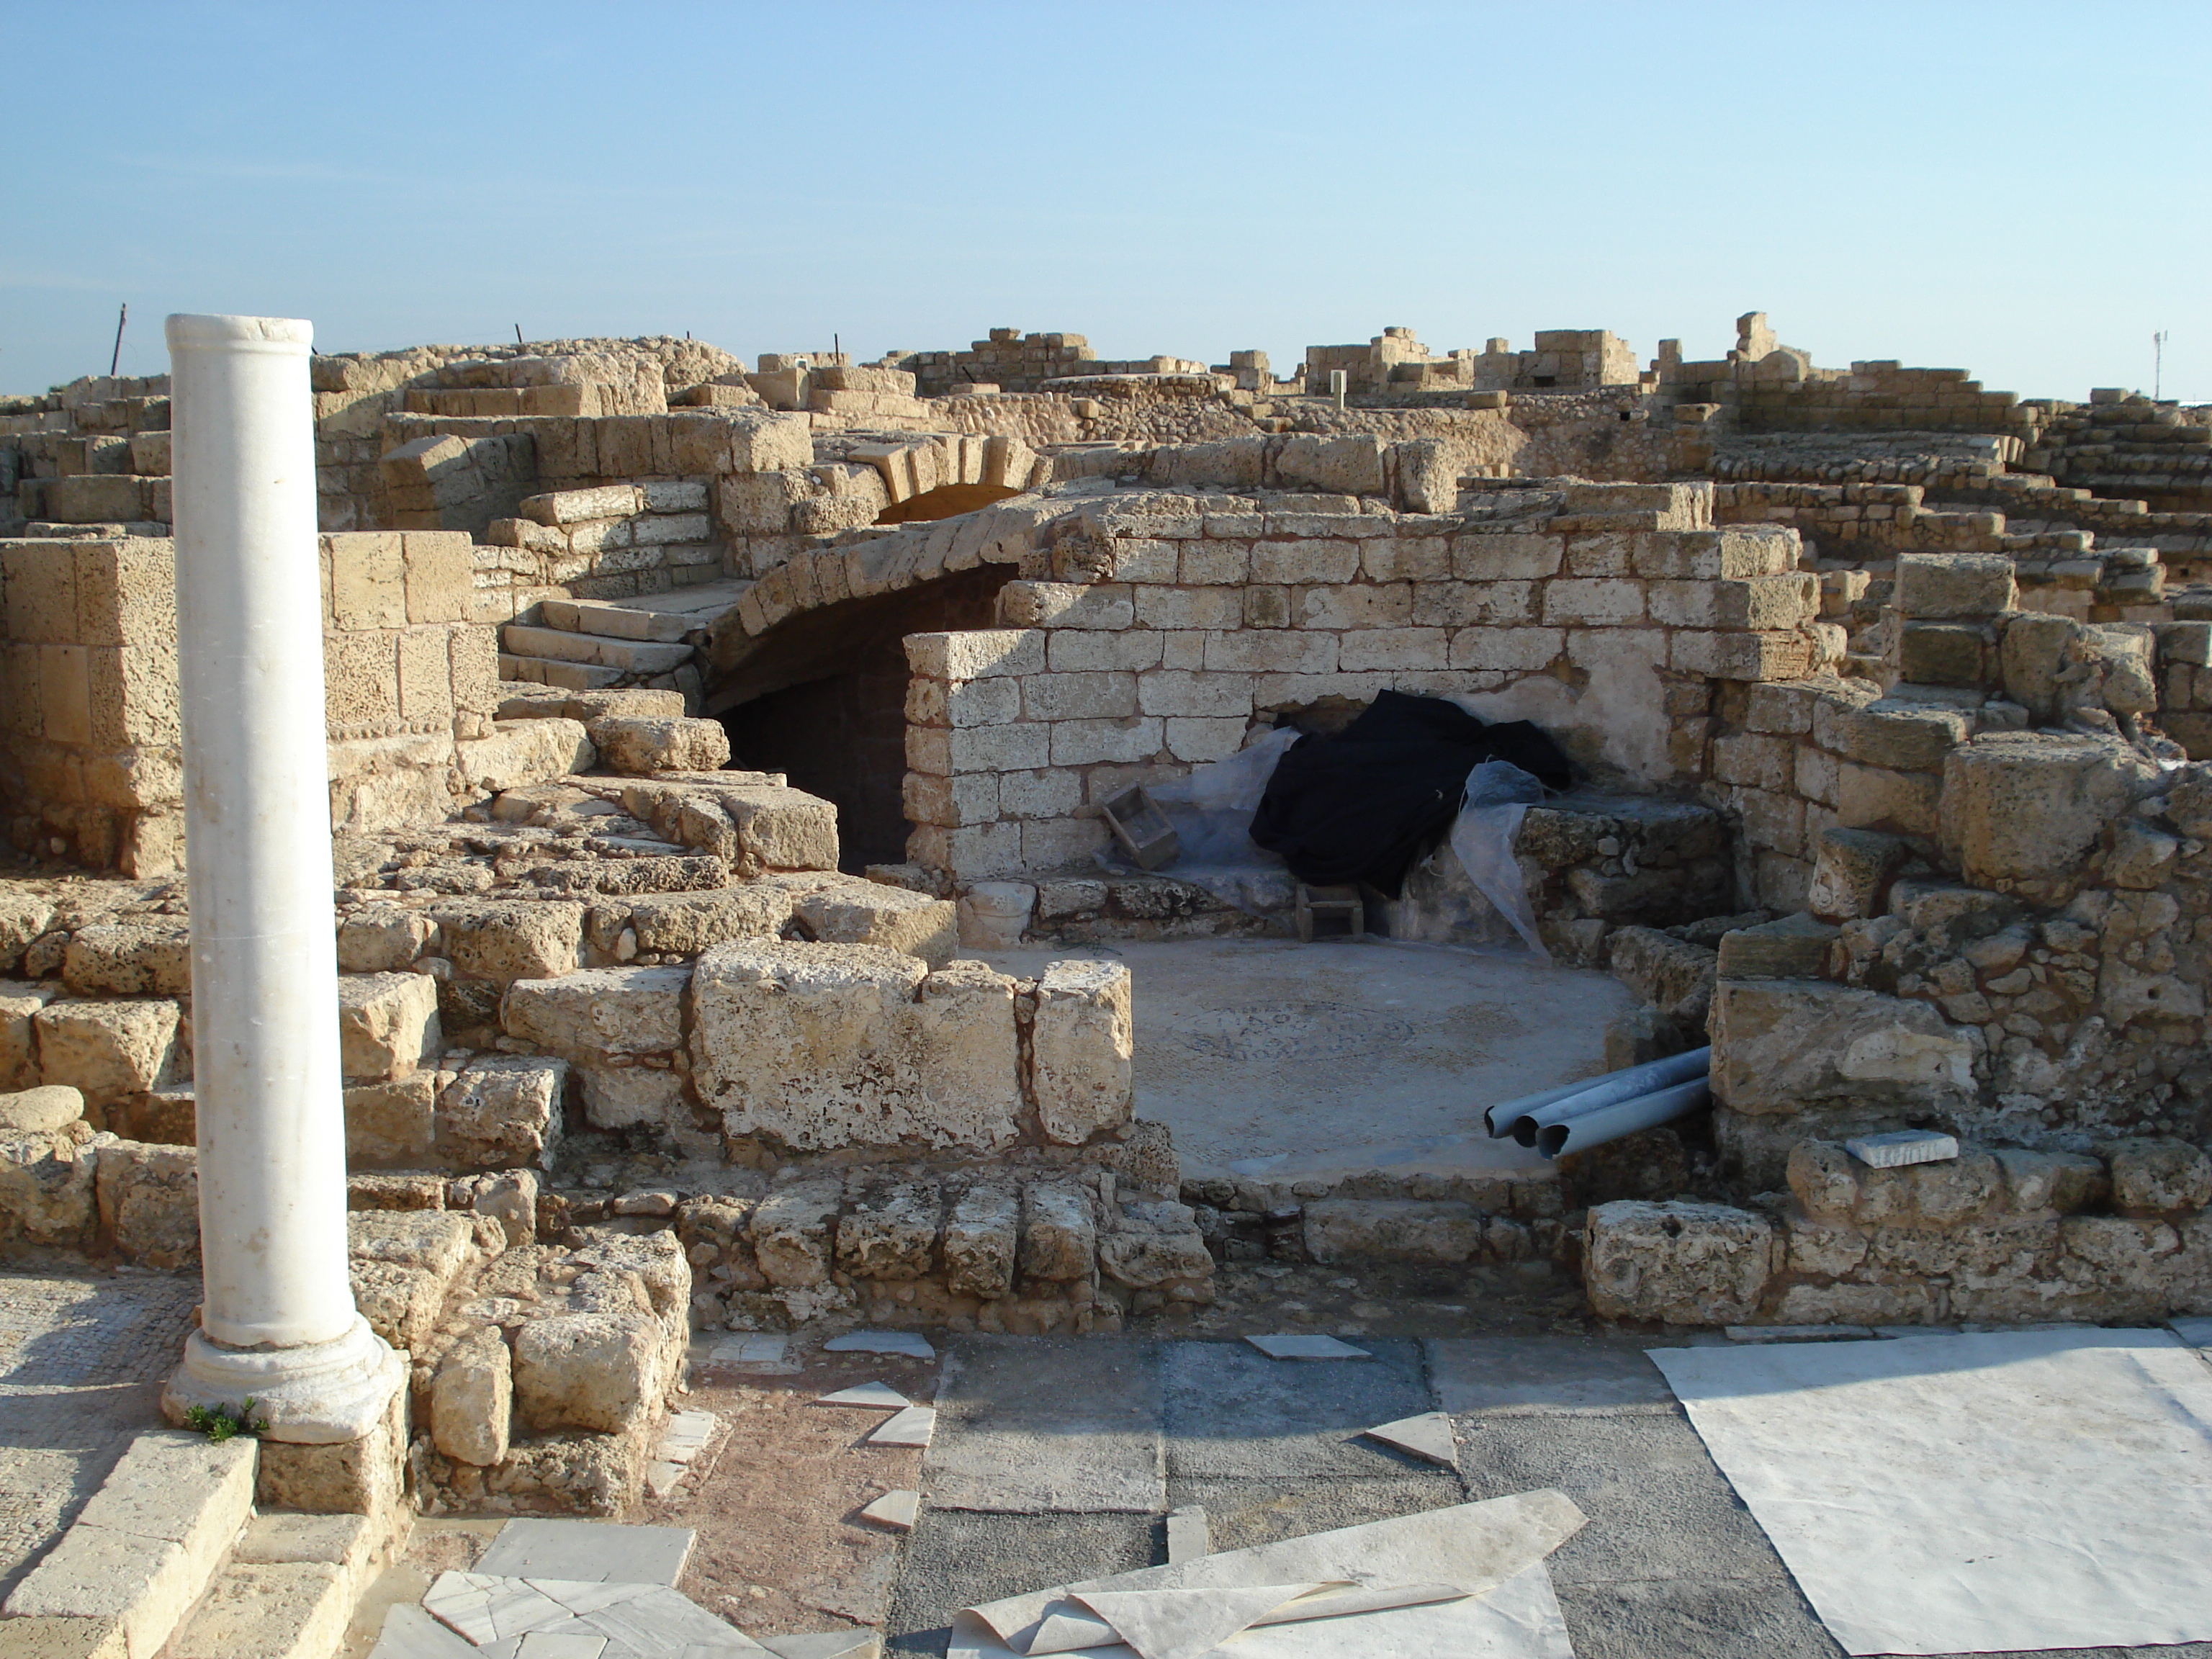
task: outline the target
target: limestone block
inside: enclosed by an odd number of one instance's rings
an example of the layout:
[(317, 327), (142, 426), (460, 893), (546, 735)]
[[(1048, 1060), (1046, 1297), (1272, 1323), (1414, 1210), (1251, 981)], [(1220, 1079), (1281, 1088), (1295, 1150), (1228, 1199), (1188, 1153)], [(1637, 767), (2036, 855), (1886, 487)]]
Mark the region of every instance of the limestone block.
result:
[(2014, 562), (2009, 555), (1904, 553), (1896, 560), (1894, 603), (1899, 617), (1915, 619), (1996, 617), (2016, 608)]
[(516, 980), (556, 978), (576, 969), (586, 909), (582, 904), (550, 901), (463, 900), (435, 906), (429, 914), (442, 932), (444, 953), (460, 975), (505, 984)]
[(28, 892), (0, 888), (0, 974), (14, 973), (20, 963), (26, 947), (50, 930), (54, 913), (52, 902)]
[(1098, 1262), (1102, 1278), (1137, 1290), (1211, 1280), (1214, 1264), (1188, 1206), (1169, 1200), (1142, 1200), (1121, 1205), (1111, 1229), (1098, 1239)]
[[(246, 1437), (218, 1443), (185, 1431), (138, 1434), (52, 1549), (19, 1582), (5, 1603), (11, 1621), (0, 1626), (12, 1637), (24, 1620), (68, 1619), (119, 1626), (131, 1659), (153, 1659), (216, 1574), (252, 1512), (258, 1443)], [(9, 1653), (36, 1654), (8, 1643)], [(56, 1646), (56, 1659), (71, 1650)]]
[(1931, 1004), (1838, 985), (1802, 980), (1722, 980), (1717, 987), (1711, 1016), (1715, 1097), (1735, 1112), (1751, 1115), (1793, 1113), (1809, 1106), (1845, 1104), (1875, 1109), (1956, 1108), (1972, 1097), (1973, 1048)]
[(595, 1127), (611, 1129), (645, 1125), (668, 1127), (684, 1122), (684, 1075), (675, 1071), (642, 1066), (586, 1066), (577, 1068), (585, 1118)]
[(101, 1231), (112, 1238), (118, 1253), (129, 1260), (155, 1268), (175, 1269), (197, 1261), (199, 1245), (196, 1149), (190, 1147), (160, 1146), (115, 1141), (98, 1147), (95, 1194)]
[(2180, 839), (2133, 818), (2123, 820), (2114, 827), (2111, 850), (2105, 861), (2106, 875), (2115, 886), (2138, 890), (2154, 889), (2171, 878), (2183, 846)]
[(506, 1056), (476, 1060), (442, 1092), (437, 1108), (437, 1140), (441, 1152), (471, 1168), (529, 1164), (550, 1168), (563, 1129), (563, 1100), (569, 1067), (564, 1060), (544, 1057)]
[(180, 919), (160, 918), (80, 927), (71, 934), (63, 962), (63, 979), (70, 990), (81, 995), (143, 995), (183, 996), (190, 994), (190, 924)]
[(2136, 798), (2156, 786), (2156, 765), (2118, 740), (2047, 732), (1985, 733), (1952, 752), (1945, 762), (1940, 818), (1943, 843), (1958, 859), (1969, 884), (2002, 890), (2063, 884), (2097, 845), (2106, 824), (2120, 817)]
[(683, 1003), (690, 981), (690, 970), (679, 965), (587, 969), (550, 980), (518, 980), (508, 986), (501, 1004), (501, 1025), (508, 1035), (580, 1065), (601, 1055), (629, 1056), (673, 1053), (683, 1047)]
[(1899, 634), (1897, 661), (1901, 679), (1914, 684), (1969, 688), (1980, 687), (1991, 678), (1989, 670), (1993, 661), (1994, 634), (1981, 625), (1952, 623), (1905, 622)]
[(794, 897), (788, 889), (767, 883), (699, 892), (642, 896), (629, 903), (629, 920), (640, 951), (687, 957), (732, 941), (776, 938), (791, 918)]
[(557, 1315), (526, 1322), (514, 1337), (512, 1384), (514, 1408), (526, 1426), (537, 1431), (568, 1427), (620, 1434), (652, 1404), (656, 1342), (647, 1320), (604, 1313)]
[(1032, 1032), (1030, 1085), (1045, 1135), (1062, 1144), (1080, 1145), (1099, 1131), (1128, 1121), (1132, 1107), (1133, 1027), (1131, 978), (1126, 965), (1109, 962), (1070, 961), (1048, 963), (1040, 979)]
[(613, 771), (632, 776), (675, 771), (714, 771), (727, 766), (731, 757), (727, 733), (720, 722), (712, 720), (611, 718), (593, 721), (587, 730), (602, 763)]
[(41, 1085), (21, 1091), (0, 1093), (0, 1135), (50, 1133), (80, 1121), (84, 1114), (84, 1099), (79, 1090), (64, 1085)]
[(405, 1077), (439, 1053), (443, 1045), (438, 1023), (437, 982), (426, 974), (397, 973), (340, 975), (338, 1018), (342, 1070), (347, 1079), (371, 1081)]
[(2065, 1214), (2103, 1202), (2110, 1193), (2110, 1182), (2105, 1165), (2097, 1158), (2086, 1154), (2044, 1152), (2023, 1148), (2000, 1148), (1994, 1154), (2005, 1180), (2007, 1207), (2018, 1215), (2049, 1212)]
[(939, 1225), (941, 1191), (933, 1181), (871, 1182), (838, 1218), (835, 1260), (839, 1271), (853, 1277), (886, 1281), (908, 1281), (927, 1277), (933, 1266)]
[(1726, 979), (1814, 979), (1821, 976), (1832, 945), (1840, 934), (1836, 927), (1802, 913), (1747, 927), (1731, 930), (1722, 936), (1717, 954), (1718, 975)]
[(2212, 1158), (2191, 1143), (2172, 1138), (2142, 1138), (2109, 1143), (2098, 1149), (2109, 1164), (2112, 1206), (2124, 1214), (2134, 1216), (2176, 1216), (2195, 1212), (2212, 1202)]
[(2080, 627), (2074, 620), (2064, 616), (2025, 612), (2008, 617), (1999, 655), (2005, 696), (2029, 710), (2032, 717), (2042, 721), (2056, 718), (2066, 701), (2061, 675), (2066, 665), (2068, 648)]
[(825, 1284), (831, 1271), (833, 1237), (842, 1199), (842, 1183), (835, 1176), (805, 1178), (777, 1188), (753, 1212), (751, 1234), (759, 1271), (772, 1284), (797, 1289)]
[(693, 981), (692, 1052), (695, 1083), (732, 1133), (764, 1133), (791, 1146), (812, 1149), (853, 1145), (997, 1146), (1013, 1139), (1020, 1105), (1012, 981), (975, 963), (957, 963), (933, 975), (915, 958), (877, 947), (775, 942), (720, 946), (701, 958)]
[[(407, 625), (404, 538), (395, 532), (328, 536), (323, 540), (329, 567), (329, 623), (339, 631), (352, 632), (399, 629)], [(465, 450), (458, 439), (419, 441), (450, 444)]]
[(0, 1089), (12, 1091), (33, 1087), (39, 1080), (35, 1018), (38, 1012), (62, 995), (61, 988), (51, 983), (0, 981)]
[(1619, 1201), (1595, 1206), (1589, 1212), (1584, 1251), (1584, 1283), (1594, 1310), (1602, 1318), (1661, 1321), (1672, 1324), (1707, 1327), (1746, 1322), (1755, 1316), (1774, 1266), (1777, 1243), (1772, 1224), (1763, 1216), (1720, 1205)]
[(498, 1464), (507, 1454), (514, 1389), (511, 1355), (498, 1328), (479, 1328), (451, 1346), (440, 1361), (431, 1389), (431, 1423), (434, 1443), (441, 1454), (457, 1462), (486, 1468)]
[(356, 1259), (349, 1264), (349, 1278), (356, 1307), (372, 1329), (392, 1346), (412, 1351), (428, 1342), (440, 1322), (446, 1286), (433, 1272), (403, 1262)]
[(1483, 1238), (1482, 1217), (1468, 1204), (1442, 1200), (1332, 1199), (1306, 1204), (1303, 1218), (1304, 1239), (1311, 1259), (1325, 1264), (1364, 1261), (1382, 1261), (1443, 1265), (1466, 1263), (1478, 1253)]
[(719, 792), (719, 800), (735, 830), (738, 852), (760, 866), (777, 870), (836, 870), (838, 866), (836, 810), (830, 802), (795, 789), (768, 784), (743, 785)]
[(460, 740), (455, 745), (465, 783), (476, 793), (495, 793), (588, 770), (598, 758), (582, 723), (563, 717), (494, 722), (493, 736)]
[(808, 467), (813, 461), (811, 428), (806, 414), (749, 411), (725, 417), (729, 434), (731, 471), (738, 473), (773, 471)]
[(793, 908), (793, 919), (818, 943), (871, 945), (917, 957), (933, 968), (945, 965), (958, 947), (956, 907), (951, 901), (872, 882), (840, 883), (801, 897)]
[(971, 1295), (988, 1300), (1006, 1296), (1012, 1288), (1019, 1238), (1020, 1196), (1017, 1189), (1009, 1186), (978, 1184), (959, 1197), (945, 1219), (942, 1243), (948, 1288), (956, 1295)]
[(40, 1082), (77, 1087), (90, 1103), (104, 1105), (125, 1095), (150, 1091), (164, 1081), (176, 1060), (181, 1011), (178, 1003), (164, 998), (108, 1001), (59, 1000), (47, 1004), (33, 1016)]
[(963, 681), (1000, 676), (1034, 674), (1047, 668), (1046, 633), (1036, 629), (1010, 629), (909, 634), (902, 641), (912, 672), (945, 681)]
[(1910, 848), (1899, 838), (1871, 831), (1838, 827), (1821, 830), (1816, 842), (1813, 876), (1807, 896), (1808, 910), (1822, 920), (1837, 922), (1876, 915), (1891, 873), (1902, 863)]
[(1316, 434), (1293, 434), (1273, 456), (1272, 469), (1276, 483), (1285, 488), (1304, 488), (1346, 495), (1380, 495), (1386, 489), (1382, 441), (1365, 434), (1334, 437)]
[(1967, 739), (1972, 730), (1971, 717), (1959, 709), (1883, 699), (1862, 704), (1838, 698), (1824, 698), (1814, 707), (1814, 739), (1821, 747), (1863, 765), (1901, 771), (1934, 771), (1941, 769), (1948, 753)]
[(1676, 939), (1656, 930), (1635, 926), (1615, 928), (1607, 938), (1609, 970), (1640, 1000), (1668, 1017), (1701, 1029), (1710, 1006), (1717, 974), (1717, 955), (1712, 949)]
[(40, 1245), (77, 1246), (88, 1241), (96, 1213), (95, 1182), (100, 1144), (81, 1127), (65, 1125), (59, 1131), (0, 1130), (0, 1239), (16, 1239)]
[(417, 1162), (430, 1153), (434, 1139), (434, 1111), (437, 1091), (435, 1073), (420, 1069), (395, 1080), (348, 1086), (343, 1093), (349, 1164), (360, 1165), (402, 1165)]
[(1843, 827), (1880, 830), (1906, 835), (1933, 836), (1938, 833), (1942, 786), (1938, 778), (1927, 775), (1844, 762), (1836, 769), (1836, 815)]
[(428, 947), (438, 933), (436, 923), (422, 912), (396, 904), (374, 903), (353, 911), (338, 922), (337, 932), (338, 965), (342, 974), (362, 975), (406, 970)]
[(1095, 1274), (1097, 1237), (1090, 1196), (1082, 1187), (1068, 1182), (1033, 1182), (1023, 1185), (1019, 1267), (1024, 1279), (1060, 1283), (1086, 1282)]

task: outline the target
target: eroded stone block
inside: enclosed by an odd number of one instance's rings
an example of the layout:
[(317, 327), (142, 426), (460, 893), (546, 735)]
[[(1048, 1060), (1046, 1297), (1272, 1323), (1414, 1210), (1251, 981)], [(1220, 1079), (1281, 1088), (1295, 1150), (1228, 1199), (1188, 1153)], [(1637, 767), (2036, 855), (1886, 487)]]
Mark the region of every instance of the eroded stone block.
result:
[(1049, 963), (1040, 979), (1032, 1038), (1031, 1085), (1044, 1133), (1055, 1141), (1079, 1146), (1099, 1131), (1128, 1121), (1132, 1107), (1133, 1034), (1130, 976), (1126, 967), (1115, 962), (1069, 961)]

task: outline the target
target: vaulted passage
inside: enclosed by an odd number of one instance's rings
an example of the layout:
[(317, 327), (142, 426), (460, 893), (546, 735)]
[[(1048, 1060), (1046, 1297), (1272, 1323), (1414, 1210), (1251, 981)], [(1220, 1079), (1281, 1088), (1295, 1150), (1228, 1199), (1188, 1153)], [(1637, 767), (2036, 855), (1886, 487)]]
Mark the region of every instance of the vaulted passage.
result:
[(902, 805), (908, 671), (902, 641), (912, 633), (987, 628), (994, 625), (997, 592), (1015, 573), (1012, 565), (985, 565), (927, 586), (838, 605), (794, 617), (763, 638), (744, 661), (709, 688), (706, 705), (729, 732), (734, 766), (787, 773), (793, 786), (833, 801), (839, 810), (842, 867), (857, 874), (866, 864), (902, 861), (908, 826)]

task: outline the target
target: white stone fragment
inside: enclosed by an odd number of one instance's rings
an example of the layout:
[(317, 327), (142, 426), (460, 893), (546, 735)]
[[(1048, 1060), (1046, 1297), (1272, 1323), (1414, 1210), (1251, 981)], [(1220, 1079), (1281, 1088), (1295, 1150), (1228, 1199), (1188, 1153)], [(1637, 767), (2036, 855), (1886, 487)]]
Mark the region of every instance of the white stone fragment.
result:
[(1415, 1455), (1447, 1467), (1457, 1467), (1457, 1444), (1450, 1418), (1441, 1411), (1424, 1413), (1371, 1427), (1363, 1431), (1364, 1435)]
[(441, 1626), (420, 1607), (402, 1603), (389, 1607), (376, 1644), (371, 1650), (368, 1659), (476, 1659), (477, 1650)]
[(710, 1350), (708, 1358), (714, 1364), (728, 1366), (750, 1366), (779, 1364), (784, 1363), (788, 1338), (779, 1334), (748, 1334), (734, 1335), (718, 1343)]
[(912, 1332), (861, 1331), (849, 1333), (830, 1340), (823, 1345), (823, 1352), (857, 1352), (902, 1355), (925, 1360), (934, 1359), (937, 1352), (927, 1339)]
[(1177, 1565), (1210, 1553), (1210, 1528), (1203, 1506), (1188, 1505), (1171, 1510), (1166, 1519), (1166, 1544), (1169, 1565)]
[(890, 1492), (865, 1506), (860, 1513), (866, 1518), (900, 1531), (911, 1530), (918, 1516), (920, 1496), (918, 1491), (902, 1489)]
[[(881, 1638), (878, 1632), (869, 1630), (850, 1630), (841, 1632), (805, 1633), (761, 1638), (765, 1648), (781, 1659), (881, 1659)], [(679, 1659), (711, 1659), (704, 1650), (687, 1650)]]
[(656, 1499), (665, 1500), (679, 1488), (688, 1468), (684, 1463), (657, 1459), (647, 1464), (643, 1480), (648, 1492)]
[(1289, 1334), (1248, 1335), (1246, 1340), (1272, 1358), (1331, 1360), (1369, 1358), (1371, 1353), (1325, 1335)]
[(688, 1463), (709, 1443), (719, 1420), (712, 1413), (689, 1411), (672, 1413), (656, 1452), (660, 1460), (680, 1464)]
[(868, 1437), (869, 1443), (891, 1447), (928, 1447), (933, 1436), (937, 1415), (933, 1407), (910, 1406), (890, 1417)]
[(599, 1634), (538, 1632), (524, 1634), (516, 1652), (516, 1659), (600, 1659), (607, 1646), (608, 1638)]
[(912, 1404), (907, 1397), (884, 1383), (872, 1381), (820, 1397), (816, 1403), (822, 1405), (860, 1407), (897, 1411)]
[(1869, 1167), (1891, 1168), (1955, 1159), (1960, 1155), (1956, 1137), (1932, 1131), (1908, 1130), (1846, 1139), (1845, 1150)]

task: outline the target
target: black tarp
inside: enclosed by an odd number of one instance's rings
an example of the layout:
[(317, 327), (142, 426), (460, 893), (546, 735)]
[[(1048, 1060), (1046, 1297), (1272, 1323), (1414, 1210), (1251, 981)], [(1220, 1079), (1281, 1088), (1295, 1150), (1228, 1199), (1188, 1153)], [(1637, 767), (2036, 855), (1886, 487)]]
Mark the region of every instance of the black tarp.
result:
[(1480, 761), (1502, 759), (1534, 775), (1548, 790), (1565, 790), (1571, 781), (1571, 764), (1552, 740), (1529, 721), (1490, 724), (1448, 701), (1386, 690), (1339, 734), (1308, 734), (1285, 751), (1273, 770), (1250, 830), (1253, 841), (1282, 856), (1298, 880), (1316, 886), (1364, 882), (1392, 898), (1400, 897), (1407, 872), (1448, 833), (1461, 807), (1468, 774)]

